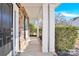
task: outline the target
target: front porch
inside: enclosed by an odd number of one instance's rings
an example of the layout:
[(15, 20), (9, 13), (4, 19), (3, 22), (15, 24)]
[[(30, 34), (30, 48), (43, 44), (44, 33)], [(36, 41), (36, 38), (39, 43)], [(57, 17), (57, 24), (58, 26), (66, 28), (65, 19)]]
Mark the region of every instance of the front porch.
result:
[[(30, 37), (30, 41), (31, 40), (28, 44), (28, 45), (24, 50), (24, 52), (20, 53), (20, 56), (51, 56), (56, 55), (55, 52), (55, 38), (54, 37), (55, 33), (54, 35), (55, 28), (54, 30), (55, 25), (54, 22), (55, 16), (54, 12), (55, 8), (59, 5), (57, 4), (23, 4), (25, 8), (29, 18), (29, 21), (33, 21), (31, 20), (36, 19), (37, 21), (37, 27), (36, 25), (37, 29), (37, 37)], [(41, 29), (42, 27), (42, 34), (41, 32), (42, 36), (42, 40), (41, 40), (38, 38), (40, 33), (39, 32), (39, 25), (38, 21), (39, 23), (38, 19), (39, 21), (41, 18), (42, 24)]]

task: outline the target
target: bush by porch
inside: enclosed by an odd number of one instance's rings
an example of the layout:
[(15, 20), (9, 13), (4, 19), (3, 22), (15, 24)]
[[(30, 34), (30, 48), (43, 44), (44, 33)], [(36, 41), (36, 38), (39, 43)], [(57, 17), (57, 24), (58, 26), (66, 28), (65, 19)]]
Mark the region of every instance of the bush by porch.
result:
[(77, 31), (79, 28), (72, 26), (56, 26), (55, 28), (56, 32), (55, 30), (55, 36), (56, 42), (55, 40), (56, 47), (56, 51), (68, 51), (70, 49), (74, 48), (74, 44), (78, 35), (76, 34), (78, 34)]

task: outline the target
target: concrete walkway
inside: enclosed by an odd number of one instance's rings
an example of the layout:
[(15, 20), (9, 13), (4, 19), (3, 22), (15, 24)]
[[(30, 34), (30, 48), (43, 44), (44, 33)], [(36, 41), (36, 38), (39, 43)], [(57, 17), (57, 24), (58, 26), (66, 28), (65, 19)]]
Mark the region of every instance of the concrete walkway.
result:
[(41, 40), (35, 37), (32, 37), (29, 45), (28, 46), (24, 51), (24, 52), (21, 53), (20, 56), (52, 56), (53, 54), (46, 53), (42, 53), (42, 49)]

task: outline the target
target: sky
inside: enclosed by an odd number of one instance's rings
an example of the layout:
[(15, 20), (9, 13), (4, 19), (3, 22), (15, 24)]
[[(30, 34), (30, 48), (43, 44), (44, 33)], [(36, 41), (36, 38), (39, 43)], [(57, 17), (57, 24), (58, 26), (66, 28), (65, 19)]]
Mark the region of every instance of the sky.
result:
[(64, 3), (60, 4), (55, 10), (56, 15), (57, 14), (62, 13), (64, 16), (72, 18), (77, 17), (79, 17), (79, 3)]

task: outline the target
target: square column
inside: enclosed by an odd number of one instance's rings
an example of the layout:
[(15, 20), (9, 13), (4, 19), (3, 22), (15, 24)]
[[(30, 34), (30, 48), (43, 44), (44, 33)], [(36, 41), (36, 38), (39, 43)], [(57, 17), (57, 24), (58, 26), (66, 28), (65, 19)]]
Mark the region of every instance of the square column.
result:
[(56, 3), (52, 3), (54, 4), (49, 4), (49, 52), (55, 52), (55, 8), (60, 4)]
[(49, 38), (50, 36), (49, 43), (49, 52), (55, 52), (55, 12), (54, 14), (55, 10), (55, 7), (53, 5), (55, 4), (50, 4), (49, 7), (49, 16), (50, 14), (49, 19)]
[(42, 39), (42, 51), (45, 52), (55, 52), (55, 8), (60, 4), (57, 4), (53, 3), (55, 4), (43, 4), (43, 26)]
[(44, 52), (48, 52), (48, 4), (43, 4), (43, 27), (42, 31), (43, 29), (42, 34), (42, 51)]

